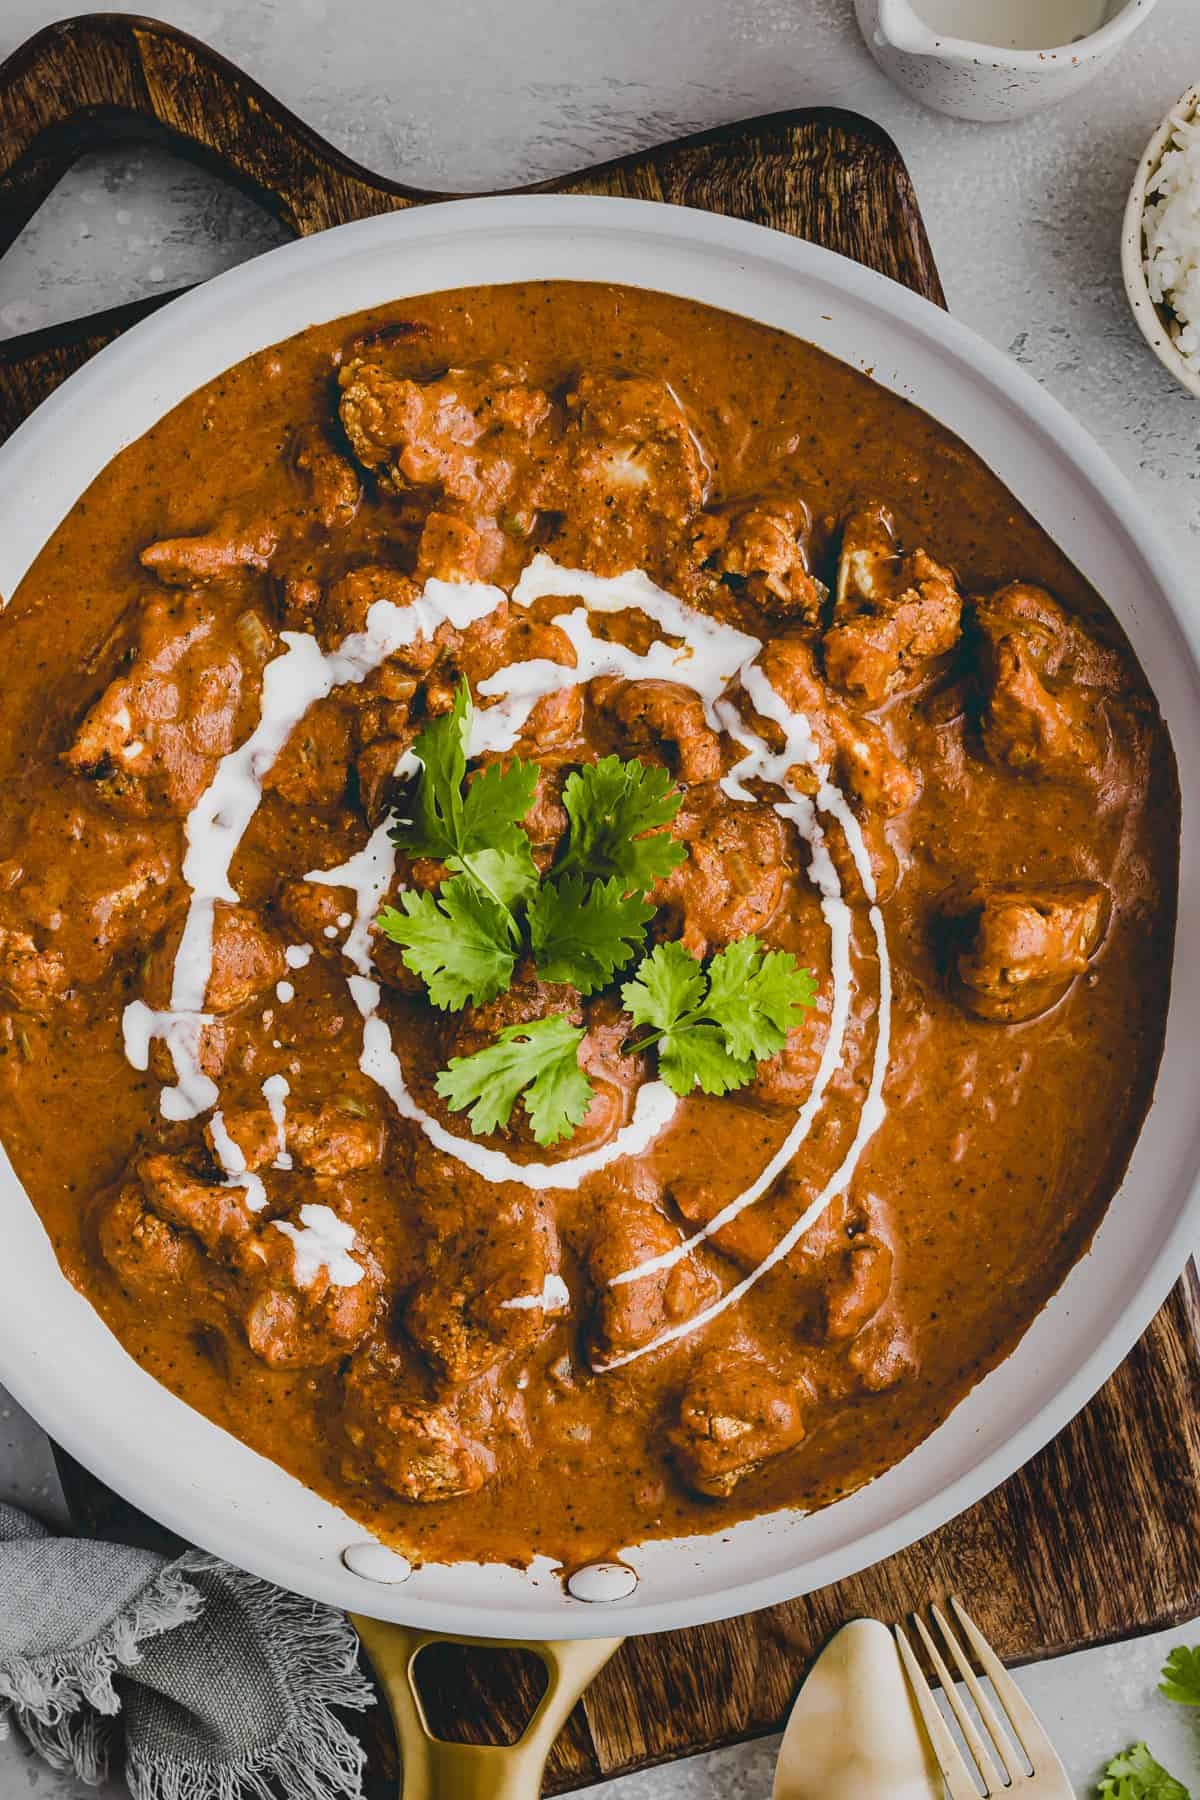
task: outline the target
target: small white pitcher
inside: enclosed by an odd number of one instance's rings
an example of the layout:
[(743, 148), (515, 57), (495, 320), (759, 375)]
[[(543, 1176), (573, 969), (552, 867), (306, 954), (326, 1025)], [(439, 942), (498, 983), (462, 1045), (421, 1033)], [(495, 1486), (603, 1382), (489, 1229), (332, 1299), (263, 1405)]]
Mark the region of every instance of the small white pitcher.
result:
[[(1090, 34), (1062, 47), (1046, 49), (1015, 49), (973, 41), (931, 28), (907, 0), (855, 0), (857, 17), (867, 44), (879, 65), (894, 82), (928, 107), (954, 116), (982, 122), (1008, 122), (1060, 101), (1086, 84), (1114, 56), (1151, 11), (1157, 0), (1109, 0), (1106, 21)], [(963, 29), (977, 12), (970, 0), (962, 0)]]

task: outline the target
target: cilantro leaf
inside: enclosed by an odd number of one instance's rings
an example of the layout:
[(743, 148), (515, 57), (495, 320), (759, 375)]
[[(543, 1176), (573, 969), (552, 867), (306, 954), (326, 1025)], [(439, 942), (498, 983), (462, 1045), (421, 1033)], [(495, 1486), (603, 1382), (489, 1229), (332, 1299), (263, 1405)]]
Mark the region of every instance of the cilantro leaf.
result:
[(508, 918), (507, 930), (514, 941), (520, 934), (511, 909), (537, 889), (538, 873), (528, 836), (517, 828), (513, 841), (474, 851), (468, 855), (452, 855), (446, 858), (447, 867), (453, 872), (467, 878), (497, 905)]
[(413, 753), (422, 764), (421, 776), (415, 785), (411, 819), (399, 822), (390, 834), (395, 844), (413, 856), (443, 860), (462, 849), (463, 786), (467, 768), (466, 749), (470, 728), (471, 703), (468, 683), (463, 679), (450, 710), (429, 723), (413, 745)]
[(659, 1074), (672, 1090), (684, 1097), (698, 1085), (706, 1093), (723, 1094), (745, 1085), (754, 1076), (754, 1061), (732, 1057), (719, 1024), (705, 1016), (708, 983), (700, 963), (678, 941), (659, 945), (640, 965), (636, 976), (622, 988), (622, 1002), (635, 1024), (652, 1026), (651, 1034), (634, 1047), (641, 1048), (657, 1039)]
[(698, 961), (677, 941), (658, 945), (640, 965), (636, 976), (622, 988), (622, 1003), (636, 1025), (649, 1025), (662, 1032), (670, 1031), (703, 1000), (705, 989), (704, 974)]
[(730, 1053), (725, 1037), (717, 1024), (701, 1021), (664, 1036), (659, 1045), (658, 1061), (661, 1078), (679, 1095), (685, 1096), (696, 1087), (711, 1095), (722, 1095), (745, 1086), (754, 1076), (756, 1065), (752, 1059), (738, 1059)]
[(538, 874), (529, 839), (519, 826), (532, 804), (540, 767), (514, 759), (505, 765), (491, 764), (480, 771), (465, 789), (468, 746), (473, 710), (468, 683), (463, 678), (450, 711), (433, 720), (416, 740), (412, 750), (423, 766), (413, 799), (411, 820), (399, 822), (390, 834), (396, 845), (411, 855), (441, 859), (453, 873), (467, 877), (507, 915), (506, 932), (515, 944), (521, 933), (511, 909), (537, 887)]
[(580, 873), (594, 880), (619, 879), (625, 892), (646, 893), (685, 859), (686, 849), (664, 830), (677, 815), (682, 797), (666, 770), (634, 760), (626, 762), (614, 755), (571, 773), (561, 796), (570, 821), (568, 845), (555, 873)]
[(515, 952), (510, 942), (505, 915), (487, 895), (461, 876), (441, 886), (438, 895), (406, 888), (398, 896), (400, 907), (385, 907), (376, 920), (379, 929), (393, 942), (404, 947), (403, 962), (426, 981), (430, 1002), (444, 1010), (458, 1010), (470, 1003), (483, 1004), (508, 989), (515, 964)]
[(1179, 1646), (1171, 1651), (1162, 1672), (1163, 1679), (1159, 1689), (1168, 1699), (1184, 1705), (1200, 1706), (1200, 1646), (1192, 1647)]
[(798, 968), (791, 953), (763, 951), (754, 937), (719, 952), (705, 973), (699, 961), (677, 942), (658, 945), (622, 990), (622, 1002), (635, 1024), (652, 1028), (633, 1048), (639, 1050), (657, 1041), (659, 1074), (675, 1092), (683, 1096), (697, 1086), (709, 1094), (722, 1094), (744, 1086), (753, 1078), (757, 1062), (778, 1052), (803, 1008), (813, 1003), (816, 988), (810, 971)]
[(536, 1141), (544, 1147), (570, 1135), (586, 1116), (593, 1094), (591, 1082), (578, 1063), (577, 1052), (585, 1032), (558, 1014), (502, 1029), (494, 1043), (468, 1057), (455, 1057), (437, 1079), (437, 1091), (456, 1111), (470, 1107), (469, 1120), (475, 1135), (485, 1135), (507, 1123), (517, 1099), (522, 1098)]
[[(505, 764), (489, 763), (474, 776), (467, 787), (462, 806), (460, 850), (465, 853), (496, 846), (506, 831), (517, 829), (533, 804), (539, 773), (539, 765), (514, 758)], [(520, 837), (528, 844), (527, 834), (521, 832)]]
[(791, 1029), (800, 1022), (800, 1014), (815, 1001), (816, 983), (810, 971), (799, 968), (793, 954), (780, 951), (762, 952), (757, 940), (751, 936), (727, 947), (710, 963), (707, 1011), (719, 1019), (731, 1054), (736, 1058), (763, 1060), (775, 1055), (783, 1046)]
[[(524, 1104), (536, 1142), (544, 1147), (571, 1136), (588, 1115), (594, 1093), (591, 1080), (578, 1063), (574, 1045), (555, 1060), (549, 1060), (525, 1092)], [(560, 1016), (556, 1022), (565, 1025)]]
[(624, 895), (618, 879), (588, 884), (581, 874), (568, 874), (543, 882), (530, 899), (527, 912), (531, 945), (538, 972), (547, 981), (570, 982), (585, 996), (605, 986), (617, 970), (625, 966), (644, 942), (644, 928), (655, 910), (636, 894)]
[(515, 758), (506, 764), (491, 763), (472, 778), (464, 795), (459, 853), (449, 859), (449, 865), (470, 875), (502, 905), (509, 909), (537, 889), (538, 874), (529, 837), (520, 824), (532, 806), (540, 771), (538, 765)]
[(1144, 1743), (1137, 1743), (1128, 1752), (1111, 1759), (1098, 1789), (1099, 1800), (1190, 1800), (1189, 1790), (1168, 1773), (1153, 1757)]

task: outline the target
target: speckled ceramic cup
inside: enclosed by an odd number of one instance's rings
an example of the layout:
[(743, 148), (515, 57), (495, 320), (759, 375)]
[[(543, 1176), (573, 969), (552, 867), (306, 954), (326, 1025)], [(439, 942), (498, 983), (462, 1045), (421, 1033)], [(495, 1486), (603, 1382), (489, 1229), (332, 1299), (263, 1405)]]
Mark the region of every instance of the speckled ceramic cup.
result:
[(897, 85), (930, 108), (960, 118), (982, 122), (1009, 122), (1066, 99), (1089, 82), (1117, 53), (1150, 12), (1158, 0), (1131, 0), (1110, 4), (1107, 22), (1084, 38), (1055, 49), (1007, 49), (937, 32), (924, 22), (907, 0), (855, 0), (858, 21), (869, 49), (880, 67)]

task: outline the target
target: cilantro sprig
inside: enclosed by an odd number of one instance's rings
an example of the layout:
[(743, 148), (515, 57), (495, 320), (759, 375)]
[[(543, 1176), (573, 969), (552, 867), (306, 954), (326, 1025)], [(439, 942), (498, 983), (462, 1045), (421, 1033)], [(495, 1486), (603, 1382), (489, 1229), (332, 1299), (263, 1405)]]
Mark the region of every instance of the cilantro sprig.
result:
[(588, 883), (583, 875), (568, 874), (542, 883), (531, 899), (527, 913), (534, 963), (546, 981), (572, 983), (584, 996), (605, 987), (644, 945), (644, 928), (656, 911), (639, 892), (623, 894), (620, 878)]
[(1097, 1790), (1100, 1800), (1190, 1800), (1190, 1791), (1156, 1761), (1144, 1743), (1137, 1743), (1126, 1752), (1114, 1757), (1109, 1763)]
[(522, 1102), (536, 1141), (544, 1147), (571, 1135), (586, 1116), (593, 1094), (592, 1084), (578, 1063), (577, 1053), (585, 1032), (561, 1015), (556, 1014), (503, 1029), (493, 1044), (469, 1056), (453, 1058), (436, 1081), (437, 1092), (457, 1111), (469, 1107), (468, 1117), (474, 1134), (485, 1135), (506, 1124), (519, 1098)]
[(459, 1010), (469, 1004), (483, 1005), (509, 988), (516, 964), (516, 953), (507, 921), (497, 904), (468, 878), (459, 877), (442, 884), (437, 894), (407, 889), (398, 894), (399, 908), (384, 907), (376, 923), (390, 940), (405, 946), (403, 962), (425, 981), (430, 1001), (441, 1010)]
[(443, 862), (451, 875), (435, 894), (404, 890), (398, 907), (385, 907), (376, 921), (381, 932), (402, 948), (405, 965), (425, 980), (432, 1004), (447, 1011), (487, 1002), (508, 989), (521, 956), (529, 954), (543, 979), (572, 984), (585, 996), (607, 985), (639, 953), (653, 909), (644, 900), (651, 887), (681, 861), (686, 852), (666, 831), (682, 800), (665, 770), (611, 757), (572, 773), (562, 795), (570, 823), (565, 846), (554, 868), (540, 877), (522, 821), (533, 804), (540, 767), (517, 758), (467, 775), (473, 702), (464, 679), (450, 711), (431, 722), (412, 747), (422, 769), (414, 789), (410, 816), (391, 832), (395, 844), (411, 856)]
[(660, 1077), (678, 1094), (685, 1095), (696, 1087), (716, 1096), (741, 1088), (753, 1079), (758, 1063), (782, 1050), (789, 1032), (815, 1000), (816, 984), (811, 971), (799, 967), (792, 953), (763, 950), (754, 936), (736, 942), (712, 958), (707, 970), (678, 942), (661, 943), (639, 966), (636, 976), (622, 987), (622, 1001), (635, 1026), (650, 1026), (650, 1031), (631, 1046), (634, 1051), (656, 1044)]
[[(1144, 1742), (1139, 1742), (1110, 1760), (1097, 1789), (1098, 1800), (1191, 1800), (1189, 1789), (1168, 1772), (1153, 1756)], [(1200, 1647), (1178, 1646), (1171, 1651), (1163, 1670), (1159, 1691), (1169, 1700), (1183, 1705), (1200, 1706)]]

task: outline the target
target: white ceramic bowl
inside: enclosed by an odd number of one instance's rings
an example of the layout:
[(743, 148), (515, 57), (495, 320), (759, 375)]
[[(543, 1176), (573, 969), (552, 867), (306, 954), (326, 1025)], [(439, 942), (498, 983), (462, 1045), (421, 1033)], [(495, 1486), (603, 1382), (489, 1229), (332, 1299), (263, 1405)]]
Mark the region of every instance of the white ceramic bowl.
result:
[(1143, 225), (1149, 184), (1156, 174), (1177, 123), (1195, 116), (1200, 109), (1200, 83), (1190, 88), (1164, 118), (1150, 140), (1138, 166), (1124, 216), (1121, 250), (1122, 269), (1126, 292), (1140, 330), (1157, 357), (1187, 391), (1200, 399), (1200, 374), (1187, 364), (1171, 337), (1166, 312), (1152, 301), (1146, 276)]
[[(1186, 954), (1177, 965), (1163, 1075), (1125, 1182), (1091, 1249), (1017, 1348), (912, 1455), (859, 1493), (811, 1517), (779, 1513), (717, 1535), (631, 1550), (641, 1580), (634, 1597), (612, 1607), (568, 1599), (549, 1567), (426, 1566), (400, 1586), (370, 1585), (341, 1566), (342, 1547), (365, 1535), (341, 1513), (180, 1402), (141, 1371), (58, 1269), (48, 1239), (10, 1168), (0, 1160), (0, 1378), (56, 1438), (113, 1487), (191, 1539), (279, 1583), (346, 1608), (473, 1635), (542, 1638), (661, 1630), (751, 1610), (837, 1580), (929, 1532), (1010, 1475), (1085, 1403), (1139, 1337), (1184, 1265), (1196, 1227), (1200, 1134), (1194, 1076), (1200, 1044), (1200, 960)], [(803, 242), (725, 217), (634, 201), (548, 196), (455, 202), (360, 222), (277, 250), (202, 286), (116, 341), (49, 398), (0, 451), (0, 592), (11, 593), (40, 546), (100, 467), (179, 399), (235, 361), (310, 324), (401, 296), (465, 284), (551, 277), (633, 283), (721, 306), (812, 340), (923, 406), (982, 453), (1103, 592), (1133, 641), (1171, 727), (1185, 792), (1181, 918), (1200, 910), (1200, 639), (1189, 594), (1164, 556), (1153, 524), (1113, 466), (1072, 419), (1019, 368), (940, 310), (880, 276)]]

